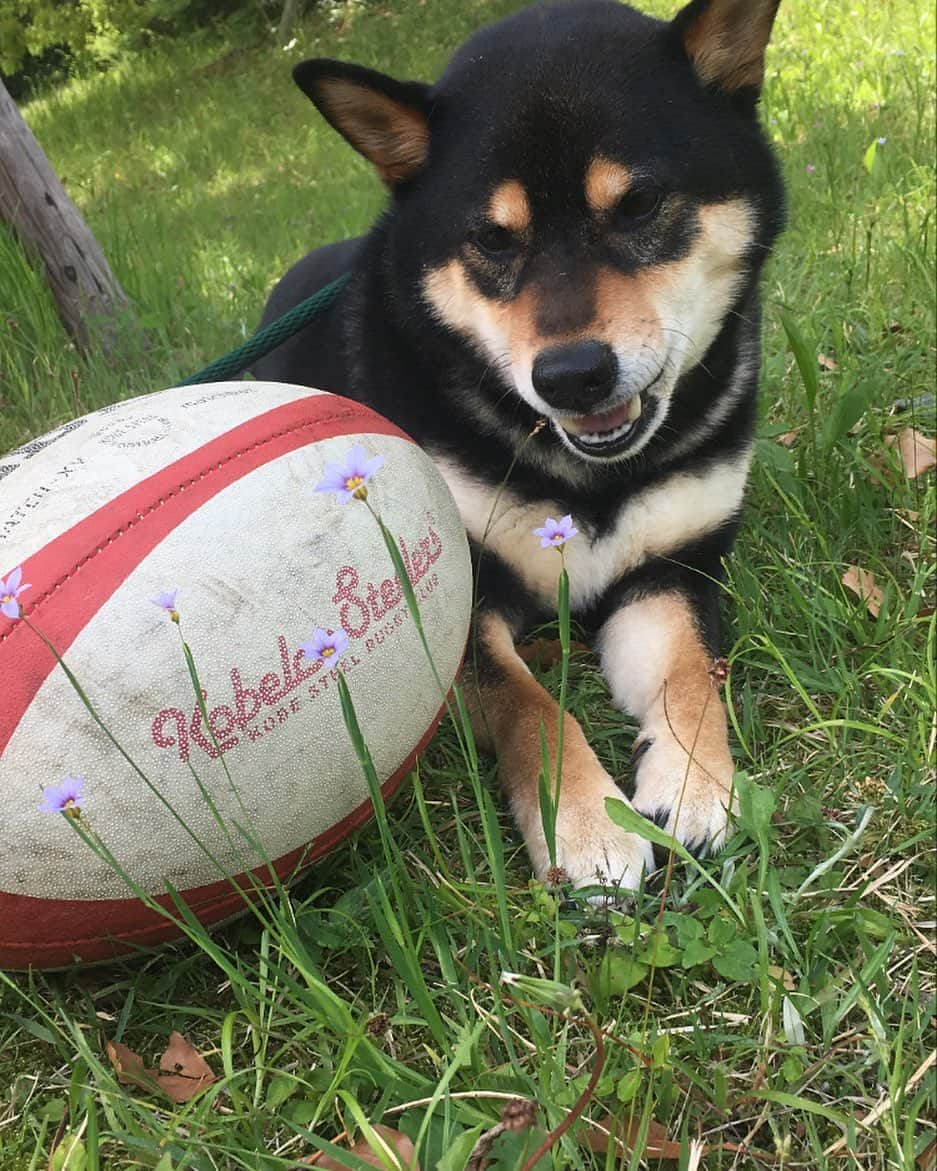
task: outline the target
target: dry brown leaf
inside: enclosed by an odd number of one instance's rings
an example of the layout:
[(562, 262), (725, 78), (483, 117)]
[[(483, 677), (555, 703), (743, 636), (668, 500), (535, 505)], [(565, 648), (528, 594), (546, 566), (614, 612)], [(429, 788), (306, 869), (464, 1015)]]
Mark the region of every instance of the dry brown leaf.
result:
[(768, 965), (767, 972), (775, 979), (780, 980), (784, 988), (788, 991), (794, 991), (796, 988), (796, 983), (793, 976), (787, 970), (775, 965)]
[(173, 1102), (180, 1104), (186, 1102), (217, 1079), (216, 1076), (206, 1061), (179, 1032), (173, 1031), (170, 1035), (169, 1043), (159, 1062), (159, 1086)]
[(906, 476), (910, 479), (917, 478), (937, 464), (937, 440), (926, 436), (912, 428), (905, 428), (895, 436), (887, 436), (886, 445), (897, 447)]
[(937, 1168), (937, 1140), (935, 1140), (918, 1156), (916, 1160), (918, 1171), (935, 1171)]
[(882, 590), (875, 583), (875, 576), (871, 572), (850, 564), (841, 578), (841, 583), (854, 593), (864, 602), (869, 613), (874, 618), (878, 617), (884, 597)]
[[(397, 1161), (399, 1166), (407, 1171), (420, 1171), (420, 1167), (415, 1158), (415, 1149), (410, 1139), (401, 1132), (377, 1123), (373, 1129), (387, 1145), (393, 1158)], [(385, 1163), (372, 1149), (366, 1140), (361, 1139), (348, 1150), (364, 1162), (384, 1169)], [(347, 1165), (326, 1153), (317, 1158), (313, 1156), (304, 1162), (314, 1163), (316, 1167), (334, 1171), (345, 1171)]]
[(777, 437), (776, 442), (788, 449), (792, 448), (797, 442), (799, 435), (799, 429), (794, 429)]
[(105, 1043), (106, 1054), (117, 1074), (118, 1080), (123, 1085), (133, 1085), (151, 1091), (158, 1089), (158, 1084), (156, 1071), (147, 1069), (139, 1055), (120, 1042), (113, 1042), (108, 1039)]
[[(640, 1129), (640, 1122), (633, 1118), (630, 1123), (617, 1123), (610, 1116), (600, 1120), (600, 1125), (610, 1132), (610, 1137), (598, 1130), (590, 1129), (587, 1141), (591, 1150), (597, 1153), (607, 1153), (610, 1140), (620, 1152), (631, 1154)], [(681, 1144), (668, 1138), (665, 1128), (652, 1119), (650, 1123), (644, 1148), (640, 1153), (654, 1159), (679, 1160)], [(707, 1144), (697, 1140), (700, 1157), (715, 1151), (723, 1151), (752, 1158), (763, 1164), (772, 1164), (777, 1160), (774, 1154), (746, 1145), (727, 1142)]]
[(158, 1070), (147, 1069), (141, 1057), (120, 1042), (105, 1041), (106, 1054), (117, 1073), (119, 1082), (153, 1092), (161, 1092), (177, 1105), (186, 1102), (217, 1079), (207, 1063), (181, 1034), (174, 1031), (170, 1036), (169, 1045), (160, 1059)]
[(894, 483), (894, 470), (891, 464), (883, 455), (874, 454), (869, 456), (867, 462), (869, 466), (869, 480), (875, 487), (887, 487)]
[(838, 370), (839, 366), (837, 361), (831, 357), (822, 353), (818, 353), (818, 359), (819, 365), (825, 369), (830, 371), (834, 371)]
[[(670, 1139), (664, 1127), (653, 1119), (650, 1122), (644, 1148), (640, 1153), (647, 1156), (659, 1159), (677, 1160), (680, 1156), (681, 1144)], [(610, 1133), (612, 1141), (621, 1146), (630, 1154), (633, 1150), (641, 1128), (640, 1120), (633, 1118), (629, 1121), (617, 1122), (609, 1117), (600, 1122)], [(595, 1153), (607, 1153), (609, 1145), (609, 1136), (591, 1128), (588, 1135), (588, 1145)]]

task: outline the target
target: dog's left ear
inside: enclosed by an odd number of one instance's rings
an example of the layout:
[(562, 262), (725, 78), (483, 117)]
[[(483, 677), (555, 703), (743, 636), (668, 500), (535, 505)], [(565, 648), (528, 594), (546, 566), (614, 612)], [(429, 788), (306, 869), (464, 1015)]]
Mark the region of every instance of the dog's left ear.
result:
[(325, 118), (361, 154), (375, 166), (384, 182), (392, 186), (412, 175), (425, 161), (429, 145), (429, 86), (415, 82), (401, 82), (383, 74), (360, 66), (328, 59), (313, 59), (299, 63), (293, 70), (293, 77), (297, 85), (313, 102)]
[(671, 29), (701, 81), (731, 95), (746, 93), (756, 98), (763, 82), (765, 65), (765, 51), (780, 0), (693, 0), (677, 14), (671, 25)]

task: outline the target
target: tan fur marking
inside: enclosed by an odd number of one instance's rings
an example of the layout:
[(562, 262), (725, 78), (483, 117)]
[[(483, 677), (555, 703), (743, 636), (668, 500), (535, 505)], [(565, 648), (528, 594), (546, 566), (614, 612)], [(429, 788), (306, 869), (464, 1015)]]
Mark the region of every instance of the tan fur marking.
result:
[(519, 235), (523, 235), (530, 226), (531, 211), (525, 190), (521, 183), (515, 180), (503, 182), (493, 193), (489, 204), (488, 215), (492, 222)]
[(726, 271), (737, 272), (740, 268), (742, 258), (752, 242), (754, 231), (753, 209), (749, 203), (742, 198), (719, 203), (703, 205), (699, 211), (709, 278), (723, 275)]
[[(559, 713), (556, 703), (537, 682), (517, 654), (510, 631), (502, 619), (490, 614), (479, 618), (477, 636), (501, 677), (491, 680), (476, 680), (468, 668), (463, 687), (477, 742), (497, 755), (500, 779), (526, 843), (536, 873), (542, 877), (550, 865), (540, 810), (539, 781), (542, 757), (541, 734), (545, 737), (553, 771), (555, 767)], [(576, 721), (568, 713), (565, 717), (559, 813), (557, 821), (557, 862), (579, 886), (596, 880), (598, 871), (610, 882), (635, 886), (643, 867), (650, 867), (651, 858), (647, 842), (617, 829), (605, 814), (604, 802), (607, 797), (624, 798), (596, 758)]]
[(526, 290), (510, 304), (488, 300), (474, 287), (461, 261), (455, 259), (429, 273), (423, 281), (427, 299), (439, 318), (446, 324), (463, 335), (509, 376), (513, 363), (531, 363), (536, 342), (535, 305), (531, 292)]
[(375, 166), (384, 181), (391, 185), (406, 177), (424, 162), (429, 145), (429, 131), (424, 118), (417, 112), (375, 91), (343, 79), (328, 79), (319, 83), (324, 106), (331, 118), (359, 151)]
[(692, 752), (694, 758), (704, 770), (711, 764), (713, 783), (718, 784), (719, 765), (725, 760), (727, 732), (725, 711), (718, 694), (714, 692), (709, 673), (713, 658), (707, 653), (686, 602), (682, 597), (665, 595), (642, 602), (641, 620), (660, 633), (667, 652), (659, 658), (651, 674), (660, 674), (661, 685), (650, 707), (656, 717), (688, 755)]
[(561, 335), (542, 336), (536, 322), (538, 291), (527, 287), (511, 304), (490, 301), (477, 291), (459, 260), (453, 260), (429, 273), (423, 282), (427, 299), (441, 320), (465, 336), (500, 364), (529, 370), (536, 354), (545, 344), (555, 344), (583, 337), (607, 339), (611, 344), (659, 344), (655, 311), (642, 277), (627, 277), (609, 270), (600, 270), (597, 279), (597, 315), (590, 327)]
[(659, 347), (662, 342), (657, 311), (653, 297), (653, 283), (643, 274), (627, 276), (607, 267), (598, 272), (596, 297), (597, 309), (594, 336), (607, 341), (614, 346), (626, 345), (635, 348), (646, 346)]
[(711, 0), (684, 35), (684, 47), (700, 79), (707, 84), (714, 84), (729, 93), (746, 86), (761, 86), (764, 76), (765, 52), (778, 4), (777, 0)]
[[(503, 674), (503, 679), (486, 687), (476, 710), (482, 717), (485, 744), (496, 749), (503, 768), (502, 782), (509, 796), (532, 797), (536, 801), (536, 793), (524, 793), (530, 786), (531, 777), (524, 775), (532, 772), (535, 785), (541, 757), (540, 729), (542, 724), (551, 758), (555, 761), (558, 729), (558, 709), (556, 703), (536, 680), (518, 654), (508, 628), (500, 619), (485, 615), (480, 620), (479, 637)], [(572, 761), (584, 751), (591, 753), (575, 720), (567, 714), (564, 732), (564, 763), (568, 755)], [(570, 779), (570, 792), (576, 787), (578, 773)]]
[(585, 191), (587, 202), (594, 212), (601, 214), (614, 207), (631, 186), (631, 174), (624, 166), (602, 156), (597, 156), (590, 164), (586, 172), (585, 181)]
[(471, 282), (461, 261), (455, 259), (429, 272), (424, 279), (425, 296), (438, 318), (445, 324), (457, 331), (509, 376), (510, 372), (510, 343), (509, 310), (507, 306), (484, 297)]
[(536, 354), (546, 343), (555, 344), (572, 338), (555, 335), (543, 336), (537, 326), (538, 302), (542, 296), (557, 296), (557, 290), (545, 292), (535, 286), (524, 289), (512, 304), (506, 317), (509, 331), (509, 343), (513, 361), (525, 367), (532, 364)]
[(744, 199), (702, 206), (699, 210), (700, 234), (689, 254), (681, 260), (648, 268), (639, 276), (660, 327), (673, 371), (679, 376), (700, 360), (718, 333), (744, 270), (743, 258), (754, 236), (753, 211)]

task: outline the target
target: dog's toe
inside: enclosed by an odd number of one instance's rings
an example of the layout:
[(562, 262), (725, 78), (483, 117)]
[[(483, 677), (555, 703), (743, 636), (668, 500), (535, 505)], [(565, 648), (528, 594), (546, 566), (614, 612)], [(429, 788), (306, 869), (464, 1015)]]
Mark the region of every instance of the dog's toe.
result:
[(730, 810), (736, 807), (732, 786), (732, 767), (730, 758), (720, 763), (719, 769), (707, 769), (690, 761), (682, 750), (667, 752), (665, 746), (658, 743), (642, 757), (636, 780), (633, 802), (636, 809), (660, 828), (672, 835), (694, 856), (701, 857), (722, 849), (732, 832)]
[[(575, 887), (599, 885), (629, 892), (638, 889), (644, 874), (652, 872), (655, 868), (652, 845), (640, 835), (623, 830), (612, 822), (604, 810), (604, 799), (589, 810), (567, 811), (567, 816), (561, 816), (557, 824), (556, 845), (557, 862)], [(609, 778), (607, 796), (622, 800), (622, 794)]]

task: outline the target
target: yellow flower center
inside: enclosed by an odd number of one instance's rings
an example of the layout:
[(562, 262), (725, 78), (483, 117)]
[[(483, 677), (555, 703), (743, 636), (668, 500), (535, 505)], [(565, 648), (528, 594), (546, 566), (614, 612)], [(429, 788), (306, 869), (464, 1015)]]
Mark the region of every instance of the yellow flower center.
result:
[(8, 593), (3, 595), (0, 599), (0, 603), (5, 604), (9, 602), (16, 601), (13, 595)]
[(326, 647), (322, 649), (321, 654), (324, 659), (328, 658), (333, 656), (335, 652), (335, 647)]
[(346, 479), (345, 487), (348, 492), (353, 492), (364, 484), (364, 476), (356, 475)]

